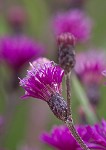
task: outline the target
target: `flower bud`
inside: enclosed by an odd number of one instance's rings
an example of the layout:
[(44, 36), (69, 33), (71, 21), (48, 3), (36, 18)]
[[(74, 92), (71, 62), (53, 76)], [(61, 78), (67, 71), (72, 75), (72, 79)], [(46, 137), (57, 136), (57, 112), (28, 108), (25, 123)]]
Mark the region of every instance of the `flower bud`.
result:
[(63, 34), (59, 35), (57, 40), (59, 48), (59, 62), (60, 66), (64, 69), (65, 73), (69, 73), (75, 65), (75, 52), (74, 48), (75, 44), (75, 39), (73, 35), (69, 33), (61, 33)]

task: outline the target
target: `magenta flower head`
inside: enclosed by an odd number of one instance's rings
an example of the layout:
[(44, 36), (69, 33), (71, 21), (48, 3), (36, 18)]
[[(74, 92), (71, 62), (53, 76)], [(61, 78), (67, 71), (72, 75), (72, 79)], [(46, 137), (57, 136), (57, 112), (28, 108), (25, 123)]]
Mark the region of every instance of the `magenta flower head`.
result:
[(92, 22), (90, 18), (86, 16), (84, 12), (81, 11), (76, 9), (77, 10), (72, 10), (64, 13), (60, 13), (54, 18), (53, 23), (53, 28), (56, 35), (56, 36), (61, 34), (62, 33), (68, 32), (74, 35), (77, 41), (80, 42), (84, 42), (89, 39), (91, 34)]
[(50, 133), (46, 133), (46, 132), (42, 134), (41, 139), (44, 143), (48, 144), (53, 147), (59, 150), (70, 150), (68, 149), (72, 150), (76, 150), (76, 149), (78, 146), (76, 142), (72, 136), (71, 135), (69, 129), (65, 126), (55, 126)]
[[(88, 146), (91, 150), (106, 150), (106, 121), (104, 120), (103, 119), (100, 125), (99, 123), (92, 126), (89, 125), (85, 126), (76, 126), (76, 128), (78, 132), (84, 141)], [(51, 145), (53, 147), (54, 147), (59, 150), (82, 150), (74, 139), (70, 132), (68, 128), (64, 126), (57, 126), (59, 127), (54, 127), (51, 132), (52, 133), (46, 133), (46, 132), (41, 135), (41, 140), (45, 143)]]
[[(71, 134), (71, 133), (67, 127), (63, 125), (59, 125), (61, 126), (57, 126), (53, 127), (53, 128), (50, 133), (45, 132), (45, 133), (42, 134), (40, 138), (42, 139), (40, 140), (47, 144), (57, 149), (58, 150), (82, 150), (79, 146), (77, 142), (76, 142), (74, 138)], [(83, 130), (84, 131), (81, 127), (77, 127), (78, 129), (79, 134), (81, 134), (81, 132), (83, 136)]]
[(51, 61), (47, 61), (46, 63), (40, 62), (41, 60), (37, 59), (39, 60), (36, 60), (36, 65), (34, 60), (34, 66), (33, 63), (31, 64), (32, 70), (29, 70), (26, 77), (22, 80), (20, 80), (20, 84), (26, 91), (25, 95), (23, 96), (25, 97), (29, 97), (29, 96), (40, 99), (46, 101), (50, 101), (48, 100), (52, 97), (50, 96), (56, 93), (61, 94), (61, 86), (62, 78), (64, 74), (64, 71), (58, 66), (53, 62)]
[(87, 137), (89, 138), (87, 139), (86, 140), (87, 144), (88, 142), (89, 148), (90, 148), (94, 150), (106, 150), (106, 121), (104, 120), (101, 121), (103, 122), (93, 125), (94, 126), (90, 126), (90, 125), (86, 127), (86, 131), (87, 131), (85, 135)]
[(67, 105), (63, 98), (61, 96), (62, 86), (61, 88), (62, 79), (64, 74), (64, 70), (61, 68), (56, 64), (52, 61), (48, 61), (48, 59), (45, 63), (44, 58), (41, 64), (41, 59), (39, 60), (35, 60), (37, 61), (33, 63), (36, 65), (31, 64), (32, 69), (29, 70), (26, 77), (21, 80), (20, 81), (20, 86), (22, 86), (25, 90), (25, 95), (23, 96), (24, 98), (28, 97), (32, 97), (40, 99), (47, 102), (50, 108), (57, 117), (62, 120), (66, 119), (67, 113)]
[(101, 73), (104, 69), (106, 65), (105, 57), (105, 53), (103, 51), (95, 50), (92, 49), (84, 52), (82, 52), (77, 54), (76, 57), (76, 63), (75, 70), (78, 75), (83, 82), (88, 84), (93, 83), (99, 84), (101, 81), (103, 77)]
[(103, 78), (102, 73), (101, 73), (104, 69), (106, 65), (105, 54), (103, 51), (93, 50), (89, 50), (85, 52), (82, 52), (76, 55), (76, 63), (75, 70), (80, 80), (81, 80), (85, 87), (88, 98), (90, 102), (93, 106), (97, 106), (99, 104), (100, 98), (100, 84)]
[(21, 67), (26, 63), (33, 59), (37, 58), (43, 54), (44, 52), (44, 48), (39, 44), (33, 40), (25, 36), (9, 36), (1, 38), (0, 43), (0, 47), (3, 60), (14, 70), (16, 70), (14, 71), (20, 70)]

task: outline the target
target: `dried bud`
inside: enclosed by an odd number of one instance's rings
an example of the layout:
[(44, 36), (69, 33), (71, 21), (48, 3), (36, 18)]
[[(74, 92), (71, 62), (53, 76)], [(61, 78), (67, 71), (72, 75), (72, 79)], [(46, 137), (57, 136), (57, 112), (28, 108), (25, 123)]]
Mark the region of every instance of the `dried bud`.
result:
[(65, 70), (65, 73), (69, 73), (71, 70), (75, 65), (75, 52), (74, 48), (75, 44), (75, 38), (72, 34), (68, 33), (62, 33), (58, 38), (57, 40), (59, 48), (59, 63), (61, 67)]
[(67, 106), (66, 102), (63, 97), (62, 97), (58, 94), (56, 94), (52, 96), (48, 102), (48, 104), (50, 108), (54, 114), (57, 118), (63, 121), (66, 121), (67, 119)]

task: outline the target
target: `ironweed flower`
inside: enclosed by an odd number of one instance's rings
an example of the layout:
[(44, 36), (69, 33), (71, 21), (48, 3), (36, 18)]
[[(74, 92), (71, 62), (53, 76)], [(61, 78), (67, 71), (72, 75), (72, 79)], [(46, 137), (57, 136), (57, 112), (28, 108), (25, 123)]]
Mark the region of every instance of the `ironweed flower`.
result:
[(86, 131), (87, 131), (85, 135), (85, 136), (89, 138), (86, 140), (86, 141), (91, 149), (96, 150), (106, 150), (106, 121), (104, 120), (101, 121), (103, 122), (93, 125), (95, 126), (90, 126), (90, 125), (86, 127)]
[(64, 74), (64, 71), (58, 66), (54, 63), (55, 62), (50, 61), (46, 63), (43, 63), (43, 62), (39, 64), (38, 61), (40, 60), (36, 60), (37, 66), (32, 64), (32, 66), (31, 64), (32, 70), (29, 70), (26, 77), (24, 79), (20, 80), (20, 85), (24, 88), (26, 92), (24, 96), (25, 97), (32, 96), (30, 97), (38, 98), (45, 101), (49, 101), (49, 100), (53, 94), (57, 93), (60, 94), (61, 92), (61, 86), (62, 78)]
[[(106, 150), (106, 121), (104, 120), (103, 119), (100, 125), (99, 123), (91, 126), (90, 125), (84, 126), (76, 126), (76, 128), (78, 132), (84, 141), (88, 146), (90, 149), (91, 150)], [(52, 145), (50, 146), (54, 147), (59, 150), (81, 150), (81, 149), (77, 143), (74, 139), (69, 130), (66, 126), (57, 126), (59, 127), (54, 127), (50, 133), (48, 133), (46, 132), (41, 135), (41, 140), (47, 144)]]
[(68, 32), (74, 35), (77, 41), (80, 42), (84, 42), (89, 39), (91, 34), (92, 22), (90, 18), (86, 16), (84, 12), (81, 11), (76, 9), (77, 10), (72, 10), (67, 12), (61, 13), (60, 13), (56, 16), (55, 17), (53, 21), (53, 28), (56, 35), (60, 35), (62, 33)]
[(83, 82), (88, 84), (93, 83), (99, 84), (102, 81), (100, 80), (104, 77), (101, 74), (101, 73), (104, 69), (106, 65), (105, 56), (105, 54), (102, 50), (102, 53), (100, 49), (100, 51), (98, 50), (92, 49), (90, 50), (76, 54), (76, 63), (75, 70), (78, 75)]
[(61, 126), (57, 126), (53, 127), (53, 128), (50, 133), (45, 132), (45, 133), (42, 134), (40, 138), (41, 138), (41, 142), (42, 141), (47, 144), (48, 144), (53, 147), (59, 150), (78, 150), (76, 149), (80, 147), (79, 146), (77, 142), (76, 142), (74, 138), (71, 134), (71, 133), (67, 127), (63, 125), (59, 125)]
[[(67, 105), (63, 98), (61, 96), (62, 86), (61, 88), (62, 79), (64, 74), (64, 70), (57, 65), (52, 61), (45, 63), (44, 61), (44, 63), (40, 61), (40, 63), (34, 66), (35, 65), (31, 64), (32, 69), (29, 70), (26, 77), (21, 80), (20, 81), (20, 86), (22, 86), (25, 90), (25, 95), (22, 97), (32, 97), (40, 99), (47, 102), (50, 108), (56, 116), (57, 117), (62, 120), (65, 121), (65, 120), (67, 116)], [(36, 62), (38, 63), (38, 61)]]
[(33, 40), (23, 35), (24, 36), (8, 36), (1, 38), (0, 43), (1, 54), (4, 61), (12, 68), (16, 71), (20, 69), (24, 64), (31, 60), (35, 58), (37, 58), (43, 54), (44, 52), (44, 48), (39, 44)]
[(103, 52), (96, 50), (89, 50), (85, 52), (82, 52), (76, 55), (76, 63), (75, 70), (79, 78), (83, 83), (86, 89), (87, 95), (91, 104), (93, 105), (91, 106), (97, 106), (100, 100), (100, 82), (102, 81), (103, 77), (101, 73), (104, 69), (106, 65), (105, 57), (105, 53), (102, 51)]

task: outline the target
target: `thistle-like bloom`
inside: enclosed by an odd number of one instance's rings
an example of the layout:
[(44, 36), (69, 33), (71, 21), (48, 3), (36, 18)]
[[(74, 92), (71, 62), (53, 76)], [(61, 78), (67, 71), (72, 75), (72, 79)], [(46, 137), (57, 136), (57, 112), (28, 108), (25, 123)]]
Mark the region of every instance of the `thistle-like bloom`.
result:
[(64, 74), (64, 70), (54, 63), (55, 62), (50, 61), (46, 63), (45, 62), (45, 61), (41, 63), (41, 61), (37, 60), (38, 61), (33, 63), (36, 65), (31, 64), (32, 69), (29, 70), (26, 77), (24, 79), (20, 80), (20, 86), (21, 86), (25, 89), (25, 93), (24, 97), (32, 97), (37, 98), (43, 100), (47, 102), (50, 108), (54, 114), (59, 119), (63, 121), (66, 121), (67, 119), (67, 105), (65, 101), (61, 95), (62, 87), (61, 88), (62, 79)]
[[(51, 132), (52, 133), (43, 133), (41, 137), (41, 140), (47, 144), (52, 145), (50, 146), (54, 147), (59, 150), (81, 150), (77, 143), (74, 139), (69, 130), (66, 126), (57, 126), (59, 127), (54, 127)], [(77, 126), (76, 128), (80, 135), (84, 141), (88, 146), (91, 150), (106, 150), (106, 122), (104, 119), (101, 124), (97, 124), (92, 126), (88, 125), (89, 126)]]
[(43, 54), (44, 52), (44, 48), (39, 44), (33, 40), (25, 36), (6, 36), (8, 37), (4, 37), (0, 39), (0, 47), (2, 58), (9, 66), (15, 70), (19, 70), (23, 65), (33, 59), (37, 58)]
[(30, 97), (28, 96), (40, 99), (45, 101), (49, 101), (50, 97), (56, 93), (61, 94), (61, 86), (62, 78), (64, 74), (64, 71), (57, 65), (53, 62), (51, 61), (44, 63), (43, 62), (38, 63), (40, 61), (38, 60), (36, 60), (36, 62), (39, 64), (32, 65), (34, 64), (31, 65), (32, 69), (33, 70), (29, 70), (26, 77), (24, 79), (20, 80), (20, 86), (22, 86), (25, 90), (26, 91), (24, 97)]
[(82, 52), (76, 55), (76, 63), (75, 70), (78, 75), (83, 82), (88, 84), (93, 83), (99, 84), (101, 81), (101, 80), (103, 77), (101, 73), (104, 69), (106, 65), (105, 56), (105, 54), (102, 50), (102, 52), (97, 50), (93, 50), (94, 49), (90, 50), (87, 51), (83, 52)]
[(60, 13), (54, 18), (53, 23), (53, 28), (56, 35), (60, 35), (62, 33), (68, 32), (74, 35), (77, 40), (77, 41), (82, 42), (84, 42), (89, 39), (91, 34), (92, 22), (90, 18), (85, 15), (85, 13), (79, 10), (72, 10), (64, 13)]
[(41, 138), (41, 142), (42, 141), (47, 144), (48, 144), (53, 147), (57, 149), (58, 150), (77, 150), (78, 146), (77, 142), (75, 140), (71, 134), (69, 130), (66, 126), (60, 125), (62, 126), (55, 126), (50, 133), (45, 132), (45, 133), (42, 134), (40, 138)]
[(106, 121), (104, 120), (101, 121), (103, 122), (93, 125), (95, 126), (90, 126), (90, 125), (86, 127), (86, 131), (87, 131), (85, 135), (85, 136), (89, 138), (87, 139), (86, 140), (86, 141), (91, 149), (96, 150), (106, 150)]

